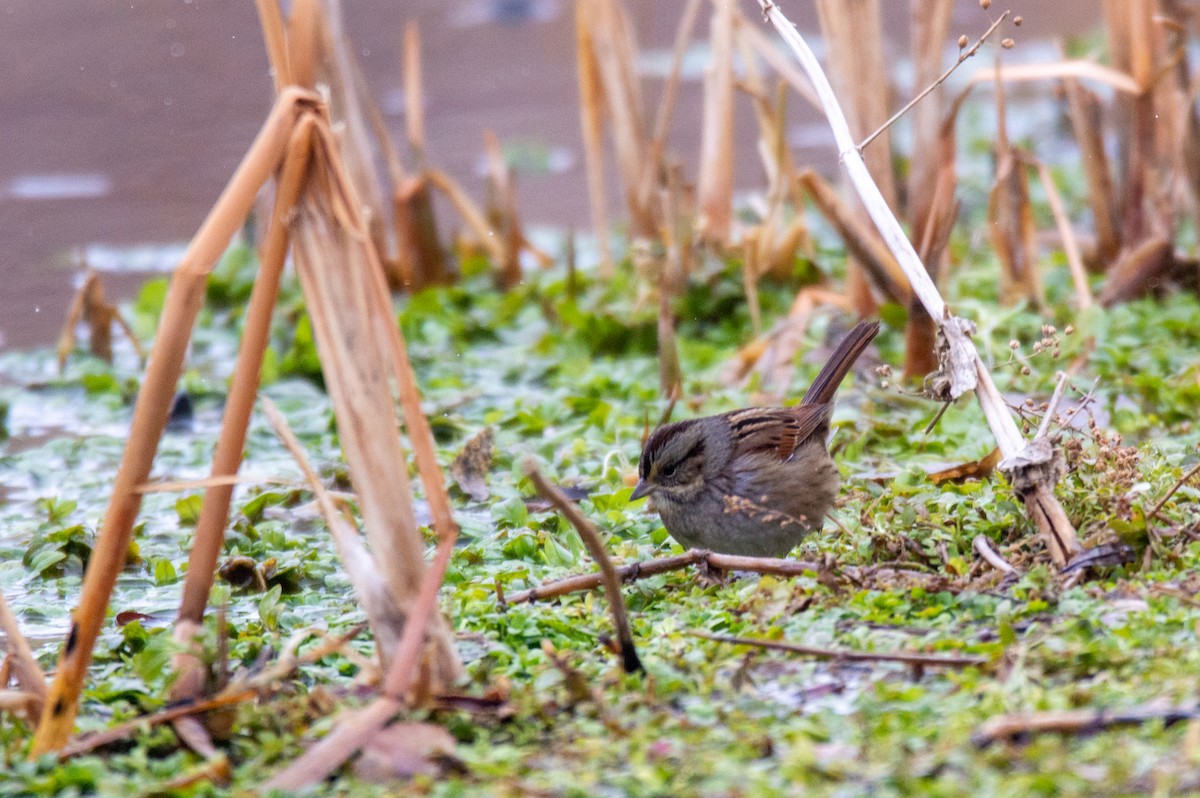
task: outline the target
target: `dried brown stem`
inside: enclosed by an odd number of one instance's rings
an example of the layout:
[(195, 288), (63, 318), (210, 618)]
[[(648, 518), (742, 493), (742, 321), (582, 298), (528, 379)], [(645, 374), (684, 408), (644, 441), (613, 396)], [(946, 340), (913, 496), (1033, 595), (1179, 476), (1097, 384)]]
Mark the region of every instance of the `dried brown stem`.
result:
[(526, 460), (524, 470), (540, 494), (556, 508), (575, 528), (590, 554), (600, 568), (604, 588), (613, 618), (614, 628), (619, 642), (625, 671), (631, 673), (644, 670), (636, 652), (626, 606), (621, 593), (621, 581), (605, 548), (598, 529), (557, 487), (550, 483), (538, 469), (532, 460)]
[[(622, 582), (629, 582), (694, 566), (700, 566), (719, 571), (747, 571), (789, 578), (826, 573), (830, 568), (819, 563), (795, 560), (726, 555), (700, 549), (693, 549), (681, 555), (652, 559), (615, 568), (615, 572)], [(600, 572), (569, 577), (505, 596), (505, 604), (517, 604), (555, 598), (577, 592), (593, 590), (602, 585), (604, 577)], [(871, 567), (842, 566), (835, 571), (859, 582), (869, 577), (906, 577), (928, 582), (936, 581), (936, 577), (923, 572)]]
[(1064, 253), (1066, 257), (1078, 299), (1079, 310), (1083, 311), (1091, 307), (1095, 301), (1088, 284), (1086, 269), (1076, 236), (1068, 218), (1060, 195), (1048, 167), (1039, 160), (1036, 164), (1039, 176), (1045, 190), (1048, 202), (1062, 241)]
[(868, 652), (849, 649), (832, 649), (807, 646), (790, 643), (785, 641), (718, 635), (700, 631), (691, 631), (692, 635), (717, 642), (783, 651), (823, 659), (859, 662), (897, 662), (911, 665), (949, 667), (969, 667), (986, 665), (989, 661), (987, 657), (967, 655), (942, 655), (911, 652)]
[(400, 643), (384, 678), (382, 694), (366, 707), (344, 718), (334, 730), (286, 768), (275, 775), (264, 786), (264, 790), (298, 790), (325, 779), (362, 748), (406, 704), (406, 696), (418, 667), (420, 654), (425, 645), (426, 633), (436, 613), (436, 598), (457, 539), (456, 529), (442, 536), (433, 563), (426, 572), (406, 624)]
[(32, 757), (63, 748), (69, 738), (83, 681), (115, 582), (126, 560), (133, 527), (143, 495), (135, 489), (147, 481), (159, 440), (165, 427), (195, 320), (205, 297), (208, 275), (252, 207), (257, 191), (276, 170), (300, 113), (319, 105), (319, 100), (309, 92), (293, 88), (283, 90), (251, 147), (191, 243), (170, 284), (159, 331), (136, 404), (125, 451), (114, 483), (112, 497), (85, 576), (81, 597), (31, 749)]
[(1164, 520), (1160, 514), (1162, 509), (1165, 505), (1175, 493), (1200, 472), (1200, 464), (1198, 464), (1187, 471), (1163, 496), (1154, 506), (1148, 515), (1150, 517), (1155, 517)]
[[(306, 117), (293, 129), (279, 180), (269, 228), (262, 248), (259, 271), (249, 301), (241, 343), (225, 409), (221, 433), (214, 452), (210, 472), (210, 480), (236, 476), (241, 465), (251, 411), (259, 384), (264, 354), (269, 343), (271, 318), (276, 302), (289, 244), (288, 228), (289, 216), (297, 201), (308, 165), (312, 124), (311, 117)], [(174, 636), (181, 643), (189, 642), (199, 628), (208, 599), (224, 539), (224, 533), (235, 484), (211, 484), (206, 488), (191, 550)], [(197, 658), (186, 649), (175, 657), (174, 667), (179, 676), (171, 688), (174, 700), (197, 697), (203, 688), (203, 676)]]
[(298, 465), (315, 497), (317, 505), (333, 539), (344, 568), (366, 614), (375, 639), (380, 662), (386, 664), (401, 637), (404, 621), (378, 567), (362, 542), (357, 532), (338, 509), (333, 499), (310, 464), (302, 446), (273, 402), (264, 395), (261, 400), (264, 411), (272, 427)]
[(1088, 734), (1102, 731), (1116, 726), (1133, 725), (1152, 722), (1161, 722), (1166, 725), (1200, 718), (1200, 708), (1194, 706), (1156, 707), (1151, 705), (1116, 711), (1087, 709), (1081, 710), (1060, 710), (1002, 715), (991, 719), (980, 725), (972, 735), (972, 742), (978, 747), (985, 747), (993, 743), (1018, 740), (1034, 734), (1047, 733), (1070, 734)]
[[(35, 718), (41, 714), (47, 697), (46, 678), (37, 661), (28, 642), (22, 633), (16, 617), (10, 608), (2, 593), (0, 593), (0, 630), (5, 634), (6, 648), (12, 659), (13, 671), (18, 685), (27, 695), (26, 708), (30, 716)], [(5, 687), (6, 677), (0, 684), (0, 688)]]

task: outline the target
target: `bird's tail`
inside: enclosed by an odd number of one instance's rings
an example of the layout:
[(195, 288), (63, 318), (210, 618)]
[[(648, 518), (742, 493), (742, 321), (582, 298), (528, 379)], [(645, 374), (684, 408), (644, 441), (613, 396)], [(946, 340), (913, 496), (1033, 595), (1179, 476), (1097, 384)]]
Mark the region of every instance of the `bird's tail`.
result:
[(804, 396), (801, 403), (805, 405), (830, 403), (844, 378), (858, 358), (880, 330), (879, 321), (861, 321), (846, 335), (824, 366)]

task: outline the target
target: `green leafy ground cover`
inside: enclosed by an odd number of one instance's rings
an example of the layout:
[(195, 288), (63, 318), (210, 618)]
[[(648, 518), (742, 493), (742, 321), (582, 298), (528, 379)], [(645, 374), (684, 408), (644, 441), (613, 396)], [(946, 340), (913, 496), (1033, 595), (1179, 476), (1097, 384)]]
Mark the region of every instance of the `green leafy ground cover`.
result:
[[(980, 723), (1003, 712), (1197, 703), (1200, 669), (1196, 490), (1185, 485), (1163, 509), (1165, 520), (1147, 519), (1149, 508), (1197, 461), (1194, 413), (1200, 390), (1200, 300), (1185, 293), (1077, 317), (1068, 308), (1070, 284), (1061, 265), (1046, 271), (1052, 310), (1042, 315), (997, 306), (994, 263), (962, 241), (948, 298), (980, 326), (978, 341), (997, 362), (997, 381), (1016, 403), (1049, 398), (1056, 371), (1096, 343), (1068, 398), (1092, 388), (1098, 428), (1063, 431), (1072, 468), (1057, 491), (1088, 544), (1124, 541), (1137, 551), (1137, 562), (1101, 569), (1070, 588), (1052, 574), (1020, 506), (1000, 477), (935, 487), (925, 471), (982, 457), (993, 445), (976, 405), (964, 399), (925, 435), (936, 407), (869, 370), (844, 385), (832, 440), (845, 481), (837, 519), (795, 551), (799, 558), (850, 565), (897, 563), (938, 580), (855, 583), (833, 572), (789, 580), (743, 574), (717, 583), (687, 571), (647, 578), (625, 587), (646, 676), (626, 676), (603, 642), (611, 627), (602, 595), (584, 592), (550, 602), (502, 607), (496, 596), (593, 568), (577, 537), (561, 517), (526, 505), (533, 492), (520, 467), (532, 455), (554, 481), (591, 490), (581, 508), (604, 529), (611, 554), (624, 563), (679, 552), (655, 518), (628, 497), (643, 429), (660, 414), (653, 301), (639, 307), (631, 268), (604, 285), (583, 274), (570, 284), (558, 271), (536, 273), (509, 295), (495, 292), (477, 264), (463, 283), (402, 300), (399, 312), (446, 468), (465, 441), (488, 426), (496, 433), (496, 454), (484, 503), (452, 492), (464, 533), (441, 595), (477, 694), (498, 686), (508, 694), (506, 714), (429, 709), (415, 716), (446, 727), (458, 741), (452, 768), (406, 786), (412, 794), (453, 795), (833, 795), (1082, 795), (1168, 792), (1192, 783), (1200, 763), (1200, 726), (1154, 722), (1087, 735), (1039, 735), (1019, 744), (976, 747), (970, 738)], [(3, 356), (11, 442), (0, 463), (0, 586), (52, 668), (122, 448), (140, 369), (126, 352), (114, 366), (78, 359), (59, 378), (49, 352)], [(265, 592), (220, 581), (211, 602), (227, 610), (231, 667), (255, 669), (306, 626), (343, 632), (364, 619), (304, 490), (264, 483), (238, 490), (225, 555), (272, 563)], [(165, 706), (170, 632), (199, 497), (194, 493), (147, 495), (137, 539), (97, 650), (78, 725), (86, 732)], [(304, 669), (263, 703), (239, 707), (227, 748), (235, 769), (232, 788), (194, 787), (197, 794), (233, 794), (256, 785), (332, 726), (331, 707), (362, 701), (360, 663), (338, 654)], [(0, 794), (143, 793), (198, 764), (164, 729), (65, 764), (23, 761), (30, 729), (9, 716), (0, 720)], [(184, 383), (197, 405), (195, 424), (166, 434), (154, 476), (174, 480), (206, 476), (252, 262), (237, 249), (218, 270)], [(722, 384), (721, 369), (749, 338), (749, 316), (735, 267), (714, 265), (677, 305), (686, 397), (675, 417), (742, 406), (753, 386)], [(344, 485), (344, 470), (303, 312), (293, 285), (281, 306), (264, 392), (278, 403), (326, 478)], [(989, 658), (984, 667), (915, 670), (895, 664), (819, 662), (698, 639), (693, 630), (861, 650), (969, 653)], [(298, 480), (298, 471), (259, 415), (255, 416), (244, 474)], [(982, 533), (1024, 571), (1012, 584), (975, 567), (972, 539)], [(878, 349), (884, 364), (902, 361), (902, 310), (888, 307)], [(164, 286), (151, 283), (134, 308), (143, 335), (152, 331)], [(779, 319), (799, 284), (763, 286), (764, 318)], [(352, 795), (387, 793), (344, 772), (323, 792)], [(588, 680), (585, 695), (548, 659), (543, 640)], [(805, 359), (792, 386), (797, 398), (820, 364)], [(820, 345), (835, 315), (814, 322), (805, 350)], [(842, 256), (827, 250), (815, 259), (821, 270), (837, 270)], [(1048, 324), (1056, 343), (1034, 354)], [(147, 616), (118, 626), (116, 612)], [(208, 649), (215, 658), (215, 625), (210, 615)]]

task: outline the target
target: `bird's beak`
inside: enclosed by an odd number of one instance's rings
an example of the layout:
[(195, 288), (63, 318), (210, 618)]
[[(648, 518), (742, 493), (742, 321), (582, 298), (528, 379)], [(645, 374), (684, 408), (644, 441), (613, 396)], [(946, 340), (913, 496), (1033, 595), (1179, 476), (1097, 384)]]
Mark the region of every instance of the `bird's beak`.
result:
[(651, 494), (654, 490), (654, 486), (644, 480), (639, 480), (630, 497), (631, 501), (639, 500)]

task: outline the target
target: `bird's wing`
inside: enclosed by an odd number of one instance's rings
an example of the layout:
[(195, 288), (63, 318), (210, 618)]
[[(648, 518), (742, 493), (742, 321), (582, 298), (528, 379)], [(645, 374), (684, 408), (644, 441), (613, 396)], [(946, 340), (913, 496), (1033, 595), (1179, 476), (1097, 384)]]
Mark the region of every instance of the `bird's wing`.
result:
[(789, 408), (749, 408), (724, 414), (734, 441), (734, 456), (756, 453), (772, 454), (782, 460), (788, 460), (799, 445), (818, 432), (827, 428), (833, 407), (831, 403), (802, 405)]

